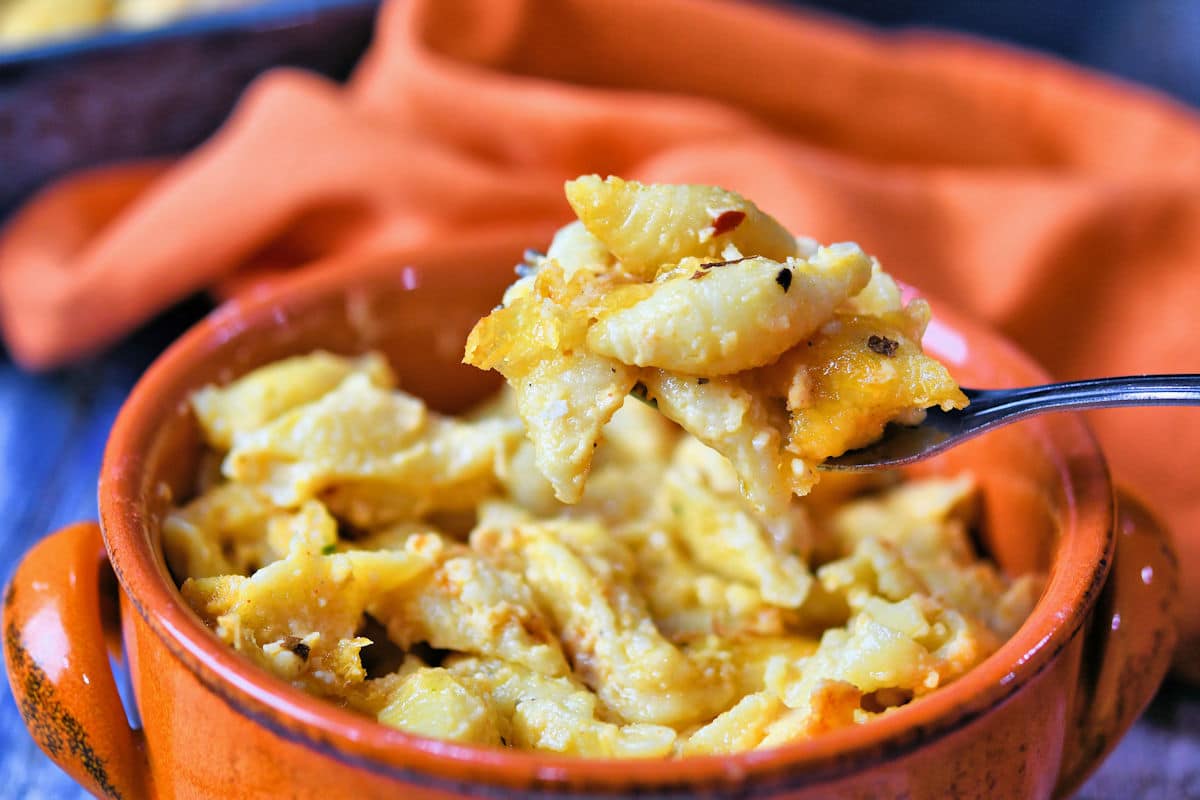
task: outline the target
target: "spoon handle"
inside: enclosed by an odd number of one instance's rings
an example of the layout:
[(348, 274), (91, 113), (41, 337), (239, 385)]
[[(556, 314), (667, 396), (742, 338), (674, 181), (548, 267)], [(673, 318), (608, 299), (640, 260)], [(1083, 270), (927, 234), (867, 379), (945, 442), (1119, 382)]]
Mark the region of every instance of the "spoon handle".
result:
[(971, 402), (967, 411), (977, 424), (1011, 420), (1052, 410), (1075, 410), (1133, 406), (1200, 405), (1200, 374), (1175, 374), (1171, 375), (1146, 375), (1104, 378), (1003, 390), (965, 390)]

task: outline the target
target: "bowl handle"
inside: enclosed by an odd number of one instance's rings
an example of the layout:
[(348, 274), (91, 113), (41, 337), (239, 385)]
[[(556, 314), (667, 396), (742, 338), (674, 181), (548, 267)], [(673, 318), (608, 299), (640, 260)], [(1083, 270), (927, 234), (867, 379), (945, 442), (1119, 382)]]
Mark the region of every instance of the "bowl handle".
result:
[(1115, 516), (1116, 543), (1113, 566), (1086, 634), (1072, 722), (1068, 730), (1056, 797), (1070, 797), (1099, 765), (1150, 702), (1170, 666), (1178, 636), (1178, 563), (1166, 529), (1146, 507), (1125, 489), (1118, 489)]
[(91, 522), (72, 525), (44, 538), (23, 557), (6, 589), (3, 598), (4, 658), (13, 695), (26, 726), (38, 745), (68, 774), (96, 796), (132, 800), (149, 795), (145, 777), (148, 773), (142, 732), (131, 729), (112, 674), (108, 643), (119, 646), (115, 580), (105, 554), (99, 527)]

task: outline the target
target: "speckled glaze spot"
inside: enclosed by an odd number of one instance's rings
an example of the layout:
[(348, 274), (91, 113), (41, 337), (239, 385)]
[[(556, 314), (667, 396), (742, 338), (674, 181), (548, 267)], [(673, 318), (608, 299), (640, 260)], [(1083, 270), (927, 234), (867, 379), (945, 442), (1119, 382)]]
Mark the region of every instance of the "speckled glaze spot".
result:
[[(22, 717), (34, 740), (53, 758), (57, 759), (65, 753), (80, 764), (107, 798), (120, 799), (122, 795), (109, 779), (104, 761), (96, 752), (84, 728), (77, 718), (67, 711), (57, 697), (52, 684), (42, 669), (31, 659), (21, 643), (19, 632), (15, 625), (9, 624), (5, 633), (10, 660), (11, 679), (22, 683), (23, 695), (18, 707)], [(4, 597), (6, 607), (13, 603), (14, 591), (11, 584)]]

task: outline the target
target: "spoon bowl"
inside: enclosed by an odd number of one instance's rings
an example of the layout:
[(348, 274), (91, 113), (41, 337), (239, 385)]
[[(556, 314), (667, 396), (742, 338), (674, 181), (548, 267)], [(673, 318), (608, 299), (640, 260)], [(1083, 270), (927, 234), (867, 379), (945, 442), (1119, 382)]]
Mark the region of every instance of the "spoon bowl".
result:
[(917, 425), (889, 424), (881, 437), (869, 445), (826, 460), (818, 468), (828, 471), (869, 471), (899, 467), (933, 456), (992, 429), (1035, 415), (1055, 411), (1096, 409), (1131, 406), (1200, 405), (1200, 374), (1180, 374), (1115, 377), (1010, 389), (962, 389), (970, 402), (966, 408), (946, 411), (936, 407), (928, 410), (923, 421)]

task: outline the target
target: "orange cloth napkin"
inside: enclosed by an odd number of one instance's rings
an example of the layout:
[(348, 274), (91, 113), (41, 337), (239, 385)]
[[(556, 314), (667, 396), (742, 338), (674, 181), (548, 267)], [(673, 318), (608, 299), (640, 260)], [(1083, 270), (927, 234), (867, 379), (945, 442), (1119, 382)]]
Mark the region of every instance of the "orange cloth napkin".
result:
[[(1200, 118), (1160, 97), (1091, 76), (1044, 58), (944, 35), (881, 33), (765, 7), (691, 0), (412, 0), (384, 6), (374, 45), (347, 88), (295, 71), (272, 72), (249, 89), (229, 123), (208, 143), (181, 161), (110, 168), (62, 181), (38, 197), (12, 221), (0, 242), (0, 324), (13, 357), (31, 369), (56, 365), (109, 343), (174, 300), (215, 283), (232, 292), (267, 271), (340, 266), (380, 250), (411, 259), (463, 240), (494, 241), (498, 257), (515, 258), (518, 242), (539, 246), (570, 214), (562, 195), (562, 179), (591, 171), (652, 180), (715, 183), (743, 192), (793, 228), (825, 240), (857, 240), (898, 276), (995, 324), (1063, 379), (1123, 373), (1200, 370), (1196, 316), (1200, 303)], [(1200, 639), (1200, 411), (1159, 409), (1098, 412), (1092, 418), (1120, 478), (1141, 491), (1173, 524), (1184, 559), (1188, 632)]]

